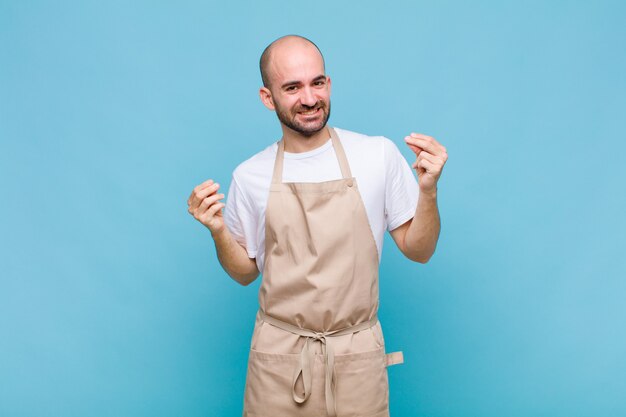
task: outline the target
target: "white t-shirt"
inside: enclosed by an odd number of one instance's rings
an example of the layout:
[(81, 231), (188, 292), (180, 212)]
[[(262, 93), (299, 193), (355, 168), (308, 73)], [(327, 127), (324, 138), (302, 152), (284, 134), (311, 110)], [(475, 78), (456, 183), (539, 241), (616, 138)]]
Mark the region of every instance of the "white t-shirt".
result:
[[(341, 129), (334, 128), (344, 148), (352, 174), (356, 181), (376, 243), (380, 260), (385, 229), (391, 231), (413, 218), (416, 209), (419, 191), (416, 179), (409, 165), (393, 142), (382, 136), (372, 137)], [(265, 248), (265, 212), (277, 149), (277, 142), (242, 163), (235, 169), (229, 190), (224, 215), (225, 222), (229, 230), (236, 240), (245, 247), (250, 258), (255, 258), (259, 271), (263, 271)], [(311, 151), (300, 153), (284, 153), (283, 182), (323, 182), (342, 178), (340, 167), (330, 138), (325, 144)]]

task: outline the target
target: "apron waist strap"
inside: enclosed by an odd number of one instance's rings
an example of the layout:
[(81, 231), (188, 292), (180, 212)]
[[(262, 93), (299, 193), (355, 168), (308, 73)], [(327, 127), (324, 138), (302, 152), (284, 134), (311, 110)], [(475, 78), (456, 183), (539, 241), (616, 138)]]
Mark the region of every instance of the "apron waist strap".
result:
[[(307, 338), (300, 354), (300, 358), (299, 363), (295, 370), (293, 380), (293, 399), (298, 403), (304, 403), (309, 397), (312, 390), (312, 376), (315, 356), (309, 344), (317, 340), (322, 343), (322, 353), (324, 358), (325, 370), (325, 395), (327, 412), (329, 417), (336, 417), (336, 411), (334, 395), (334, 382), (335, 378), (334, 367), (334, 350), (332, 344), (328, 338), (346, 335), (371, 328), (376, 324), (378, 320), (376, 315), (369, 320), (347, 328), (326, 332), (316, 332), (308, 329), (304, 329), (267, 315), (261, 310), (259, 310), (261, 320), (269, 324), (278, 328)], [(304, 396), (300, 397), (296, 391), (296, 385), (297, 381), (301, 376), (304, 388)]]

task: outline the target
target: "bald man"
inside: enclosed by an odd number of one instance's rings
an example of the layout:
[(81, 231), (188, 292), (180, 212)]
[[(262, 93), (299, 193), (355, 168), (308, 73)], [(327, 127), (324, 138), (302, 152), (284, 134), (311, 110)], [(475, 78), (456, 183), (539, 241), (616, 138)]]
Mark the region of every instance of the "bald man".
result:
[(373, 137), (326, 125), (330, 115), (331, 79), (326, 75), (323, 57), (318, 47), (305, 37), (289, 35), (272, 42), (262, 53), (260, 67), (263, 84), (259, 92), (262, 103), (276, 113), (282, 129), (282, 138), (239, 165), (234, 171), (226, 206), (218, 184), (210, 179), (195, 187), (188, 201), (189, 212), (211, 231), (221, 265), (232, 278), (243, 285), (249, 285), (263, 271), (259, 295), (259, 306), (252, 338), (244, 397), (243, 416), (389, 416), (387, 367), (403, 361), (401, 352), (386, 353), (381, 325), (377, 318), (378, 304), (378, 272), (384, 234), (388, 230), (400, 251), (411, 260), (425, 264), (433, 255), (439, 235), (440, 225), (437, 203), (437, 183), (447, 158), (446, 149), (430, 136), (412, 133), (403, 139), (417, 156), (413, 166), (417, 179), (393, 142), (384, 137)]

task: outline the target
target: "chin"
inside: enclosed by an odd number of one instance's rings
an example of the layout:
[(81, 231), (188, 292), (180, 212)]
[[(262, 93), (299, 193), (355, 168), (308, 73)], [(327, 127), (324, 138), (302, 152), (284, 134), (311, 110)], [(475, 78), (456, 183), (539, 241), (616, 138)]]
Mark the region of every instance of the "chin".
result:
[(326, 125), (325, 124), (321, 126), (322, 127), (311, 129), (307, 129), (305, 130), (303, 129), (298, 132), (305, 136), (310, 137), (318, 133), (324, 129)]

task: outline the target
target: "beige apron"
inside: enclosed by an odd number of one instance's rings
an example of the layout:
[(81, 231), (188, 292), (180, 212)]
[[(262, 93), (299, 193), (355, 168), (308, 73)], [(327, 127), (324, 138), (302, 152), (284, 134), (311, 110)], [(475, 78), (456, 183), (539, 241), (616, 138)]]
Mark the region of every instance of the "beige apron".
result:
[(284, 140), (279, 143), (266, 211), (265, 236), (265, 263), (259, 295), (260, 310), (257, 315), (250, 351), (244, 399), (243, 417), (339, 416), (389, 417), (387, 366), (402, 362), (402, 352), (385, 354), (382, 330), (376, 315), (378, 307), (378, 252), (362, 200), (340, 141), (333, 129), (329, 127), (332, 142), (342, 173), (342, 179), (318, 183), (282, 183)]

